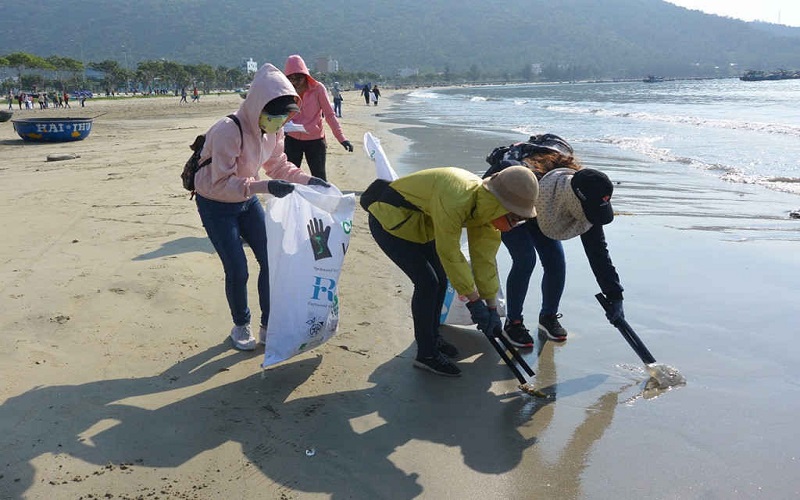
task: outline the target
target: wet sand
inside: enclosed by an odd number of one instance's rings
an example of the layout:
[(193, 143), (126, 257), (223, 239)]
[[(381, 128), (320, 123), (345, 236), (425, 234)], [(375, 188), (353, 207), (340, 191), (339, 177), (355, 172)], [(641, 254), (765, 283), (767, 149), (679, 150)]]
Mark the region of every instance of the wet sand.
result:
[[(784, 238), (766, 237), (763, 203), (746, 218), (717, 230), (673, 213), (650, 213), (638, 189), (622, 190), (616, 209), (625, 212), (609, 229), (610, 245), (626, 286), (626, 316), (658, 360), (680, 367), (689, 385), (649, 400), (641, 396), (645, 376), (640, 363), (594, 302), (596, 286), (578, 244), (567, 244), (569, 281), (563, 304), (570, 340), (562, 347), (537, 340), (537, 350), (526, 355), (538, 374), (535, 384), (552, 397), (540, 400), (519, 394), (514, 379), (482, 336), (473, 329), (446, 327), (444, 334), (461, 349), (461, 379), (440, 378), (414, 369), (408, 281), (379, 251), (369, 235), (364, 212), (359, 208), (341, 282), (341, 330), (328, 344), (260, 374), (261, 351), (243, 353), (232, 350), (227, 341), (230, 320), (224, 298), (221, 266), (178, 179), (192, 138), (239, 105), (238, 96), (203, 96), (199, 104), (177, 106), (178, 98), (87, 102), (87, 108), (71, 110), (70, 116), (99, 116), (86, 141), (53, 145), (23, 144), (8, 124), (0, 124), (0, 186), (5, 243), (0, 249), (0, 326), (0, 498), (371, 498), (788, 498), (800, 495), (799, 441), (793, 427), (798, 411), (796, 317), (800, 264), (795, 233), (786, 227)], [(375, 176), (362, 148), (363, 132), (373, 131), (399, 169), (413, 169), (415, 150), (377, 119), (393, 102), (388, 94), (377, 108), (345, 93), (343, 126), (356, 151), (350, 155), (336, 144), (329, 145), (329, 178), (345, 192), (361, 192)], [(729, 206), (739, 210), (738, 198), (775, 201), (752, 186), (717, 194)], [(479, 154), (463, 148), (438, 157), (466, 163)], [(716, 197), (716, 185), (687, 184), (687, 189)], [(76, 161), (45, 162), (51, 153), (76, 153)]]
[[(799, 439), (793, 429), (800, 402), (798, 386), (800, 351), (797, 341), (797, 304), (800, 299), (800, 223), (787, 215), (800, 205), (799, 197), (758, 186), (721, 181), (716, 174), (675, 163), (666, 163), (604, 145), (573, 142), (578, 158), (587, 166), (605, 170), (615, 182), (614, 206), (617, 217), (605, 230), (611, 255), (624, 284), (626, 317), (658, 361), (678, 367), (688, 380), (687, 386), (663, 394), (643, 392), (643, 365), (621, 336), (606, 320), (593, 295), (599, 291), (578, 239), (565, 242), (568, 281), (561, 305), (562, 323), (571, 333), (565, 346), (547, 344), (536, 367), (541, 388), (557, 394), (554, 420), (537, 433), (538, 442), (528, 452), (544, 455), (549, 463), (571, 462), (581, 476), (573, 491), (568, 487), (552, 497), (583, 498), (791, 498), (800, 495)], [(476, 172), (487, 168), (483, 158), (495, 146), (526, 138), (513, 135), (501, 138), (451, 126), (425, 127), (418, 121), (394, 114), (395, 131), (414, 141), (401, 157), (400, 168), (407, 172), (432, 164), (463, 165)], [(541, 266), (537, 264), (525, 307), (525, 316), (532, 324), (539, 311)], [(502, 245), (497, 257), (502, 277), (507, 275), (511, 262)], [(539, 411), (527, 421), (530, 426), (544, 425)], [(538, 498), (537, 494), (520, 490), (520, 498)], [(547, 355), (555, 356), (554, 363), (543, 364)], [(576, 455), (578, 443), (587, 450)], [(609, 412), (604, 421), (597, 413)]]

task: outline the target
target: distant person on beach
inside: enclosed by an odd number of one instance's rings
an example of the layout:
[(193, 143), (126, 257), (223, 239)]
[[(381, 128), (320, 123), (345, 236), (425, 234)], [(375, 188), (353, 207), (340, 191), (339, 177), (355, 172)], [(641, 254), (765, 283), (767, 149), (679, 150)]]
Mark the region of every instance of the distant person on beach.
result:
[(335, 137), (346, 151), (353, 152), (353, 146), (345, 136), (329, 100), (325, 86), (312, 77), (302, 57), (298, 55), (292, 55), (287, 58), (284, 69), (285, 74), (301, 98), (301, 112), (292, 118), (292, 122), (303, 127), (305, 131), (289, 131), (286, 135), (285, 148), (287, 156), (291, 162), (300, 167), (304, 156), (312, 175), (326, 181), (326, 150), (325, 131), (323, 125), (323, 118), (327, 123)]
[(369, 85), (370, 84), (365, 84), (363, 88), (362, 89), (361, 94), (364, 98), (366, 106), (370, 104), (370, 97), (371, 89)]
[[(483, 180), (466, 170), (454, 167), (434, 168), (420, 171), (390, 182), (379, 179), (373, 182), (361, 196), (361, 204), (369, 213), (369, 228), (379, 247), (412, 281), (414, 288), (411, 305), (417, 351), (414, 366), (445, 376), (459, 376), (460, 370), (451, 359), (458, 356), (458, 350), (439, 335), (439, 321), (449, 279), (458, 294), (468, 298), (467, 306), (479, 329), (488, 335), (499, 335), (502, 324), (495, 305), (499, 282), (495, 258), (500, 244), (500, 231), (508, 231), (516, 224), (536, 216), (535, 202), (538, 192), (537, 179), (529, 168), (518, 166), (508, 168)], [(462, 228), (466, 228), (471, 264), (461, 251)]]
[(380, 96), (380, 92), (377, 86), (378, 85), (374, 85), (371, 92), (371, 98), (372, 102), (376, 107), (378, 104), (378, 100)]
[(10, 89), (7, 96), (8, 104), (8, 109), (13, 109), (13, 105), (14, 97), (13, 93)]
[(341, 118), (342, 116), (342, 104), (343, 98), (339, 82), (334, 82), (332, 90), (332, 94), (334, 106), (334, 110), (336, 117)]
[(192, 102), (199, 102), (199, 92), (197, 87), (195, 86), (193, 87), (192, 96)]
[(179, 101), (179, 105), (183, 103), (187, 103), (188, 104), (187, 98), (187, 94), (186, 87), (182, 87), (181, 92), (181, 97)]
[[(270, 309), (270, 295), (265, 212), (257, 193), (268, 193), (278, 197), (286, 196), (294, 190), (292, 182), (314, 185), (330, 186), (325, 181), (310, 176), (287, 160), (283, 147), (284, 141), (283, 124), (299, 111), (297, 93), (281, 71), (271, 64), (265, 64), (257, 72), (246, 97), (235, 114), (240, 124), (228, 117), (219, 120), (207, 131), (201, 155), (201, 163), (210, 157), (212, 162), (195, 174), (196, 205), (204, 228), (222, 262), (225, 275), (225, 292), (234, 325), (229, 335), (234, 347), (240, 350), (254, 350), (257, 344), (250, 327), (251, 318), (247, 289), (248, 271), (243, 242), (253, 251), (260, 268), (258, 278), (258, 292), (261, 311), (259, 337), (261, 344), (265, 339)], [(272, 180), (260, 180), (259, 172), (261, 168)]]
[(71, 108), (70, 104), (69, 103), (69, 93), (65, 90), (63, 93), (63, 98), (64, 108)]
[(565, 342), (568, 333), (559, 322), (561, 315), (558, 311), (565, 284), (566, 264), (562, 241), (580, 236), (590, 266), (601, 289), (614, 308), (607, 317), (612, 323), (623, 316), (623, 287), (610, 257), (602, 226), (613, 221), (613, 212), (610, 201), (614, 186), (605, 174), (596, 170), (582, 168), (573, 155), (573, 147), (562, 138), (553, 134), (531, 136), (528, 141), (497, 148), (485, 159), (491, 166), (484, 175), (488, 177), (509, 167), (523, 165), (531, 169), (539, 181), (540, 193), (536, 205), (538, 216), (502, 234), (501, 238), (512, 259), (512, 266), (506, 282), (507, 315), (502, 334), (514, 345), (525, 348), (533, 346), (533, 340), (523, 320), (523, 307), (538, 254), (543, 266), (543, 276), (541, 284), (542, 300), (538, 321), (538, 331), (554, 342)]

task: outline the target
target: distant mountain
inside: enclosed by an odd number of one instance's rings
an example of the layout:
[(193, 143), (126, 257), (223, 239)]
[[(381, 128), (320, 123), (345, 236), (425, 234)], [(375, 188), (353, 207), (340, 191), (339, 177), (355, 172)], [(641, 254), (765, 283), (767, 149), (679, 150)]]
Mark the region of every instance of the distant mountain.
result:
[(757, 29), (775, 36), (800, 38), (800, 28), (757, 21), (749, 24)]
[(746, 69), (800, 68), (800, 29), (744, 22), (691, 11), (660, 0), (505, 0), (501, 3), (484, 0), (123, 0), (40, 0), (24, 8), (5, 8), (0, 19), (0, 53), (26, 52), (41, 56), (61, 55), (88, 62), (114, 59), (132, 69), (140, 61), (164, 58), (175, 62), (236, 66), (249, 56), (260, 63), (271, 62), (281, 67), (288, 54), (300, 53), (310, 64), (319, 56), (338, 60), (341, 71), (370, 71), (392, 76), (400, 68), (480, 74), (498, 74), (530, 71), (531, 64), (538, 64), (548, 72), (576, 78), (640, 77), (644, 75), (691, 76), (735, 75)]

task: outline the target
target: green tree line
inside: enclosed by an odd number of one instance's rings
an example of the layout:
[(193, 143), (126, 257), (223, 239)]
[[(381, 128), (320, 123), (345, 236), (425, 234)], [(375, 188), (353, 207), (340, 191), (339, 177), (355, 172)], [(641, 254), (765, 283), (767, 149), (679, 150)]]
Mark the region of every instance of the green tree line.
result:
[[(240, 68), (214, 67), (208, 64), (184, 64), (163, 59), (138, 62), (136, 69), (128, 70), (115, 60), (84, 63), (71, 58), (59, 56), (42, 57), (32, 54), (17, 52), (0, 56), (0, 67), (13, 68), (16, 78), (3, 81), (2, 88), (4, 92), (12, 89), (30, 91), (37, 89), (63, 90), (80, 89), (96, 92), (176, 92), (183, 88), (196, 86), (203, 92), (219, 89), (231, 90), (244, 87), (252, 77)], [(586, 69), (575, 66), (560, 67), (555, 65), (547, 66), (540, 75), (533, 74), (530, 65), (524, 65), (516, 71), (484, 72), (476, 65), (472, 65), (465, 73), (454, 72), (447, 67), (440, 71), (429, 68), (406, 77), (387, 77), (378, 73), (366, 71), (312, 72), (313, 76), (330, 87), (335, 82), (339, 82), (345, 88), (361, 88), (365, 83), (404, 86), (426, 86), (458, 83), (523, 82), (546, 78), (557, 79), (566, 79), (587, 74)], [(88, 69), (96, 71), (99, 77), (87, 77)]]
[[(44, 57), (22, 52), (17, 52), (0, 56), (0, 67), (12, 68), (16, 75), (16, 79), (8, 79), (3, 82), (3, 90), (18, 89), (26, 90), (41, 89), (53, 89), (57, 90), (82, 89), (97, 91), (131, 92), (135, 90), (143, 93), (155, 91), (176, 90), (187, 87), (196, 86), (205, 92), (215, 89), (233, 89), (244, 86), (251, 77), (240, 68), (214, 67), (208, 64), (182, 64), (168, 60), (143, 61), (138, 63), (136, 69), (128, 70), (113, 59), (85, 64), (72, 58), (57, 56)], [(87, 69), (95, 70), (101, 76), (97, 78), (87, 78)]]

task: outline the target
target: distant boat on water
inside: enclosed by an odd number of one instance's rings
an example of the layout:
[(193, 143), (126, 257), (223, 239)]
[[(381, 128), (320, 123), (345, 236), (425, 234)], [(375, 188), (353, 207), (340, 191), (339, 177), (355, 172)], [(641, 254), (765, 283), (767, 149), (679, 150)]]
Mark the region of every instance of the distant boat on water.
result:
[(743, 81), (756, 81), (775, 80), (796, 79), (800, 79), (800, 71), (792, 71), (780, 69), (779, 70), (768, 72), (757, 70), (747, 70), (739, 79)]
[(652, 83), (661, 82), (665, 81), (664, 77), (657, 76), (653, 75), (648, 75), (647, 77), (643, 78), (642, 82), (648, 83)]

